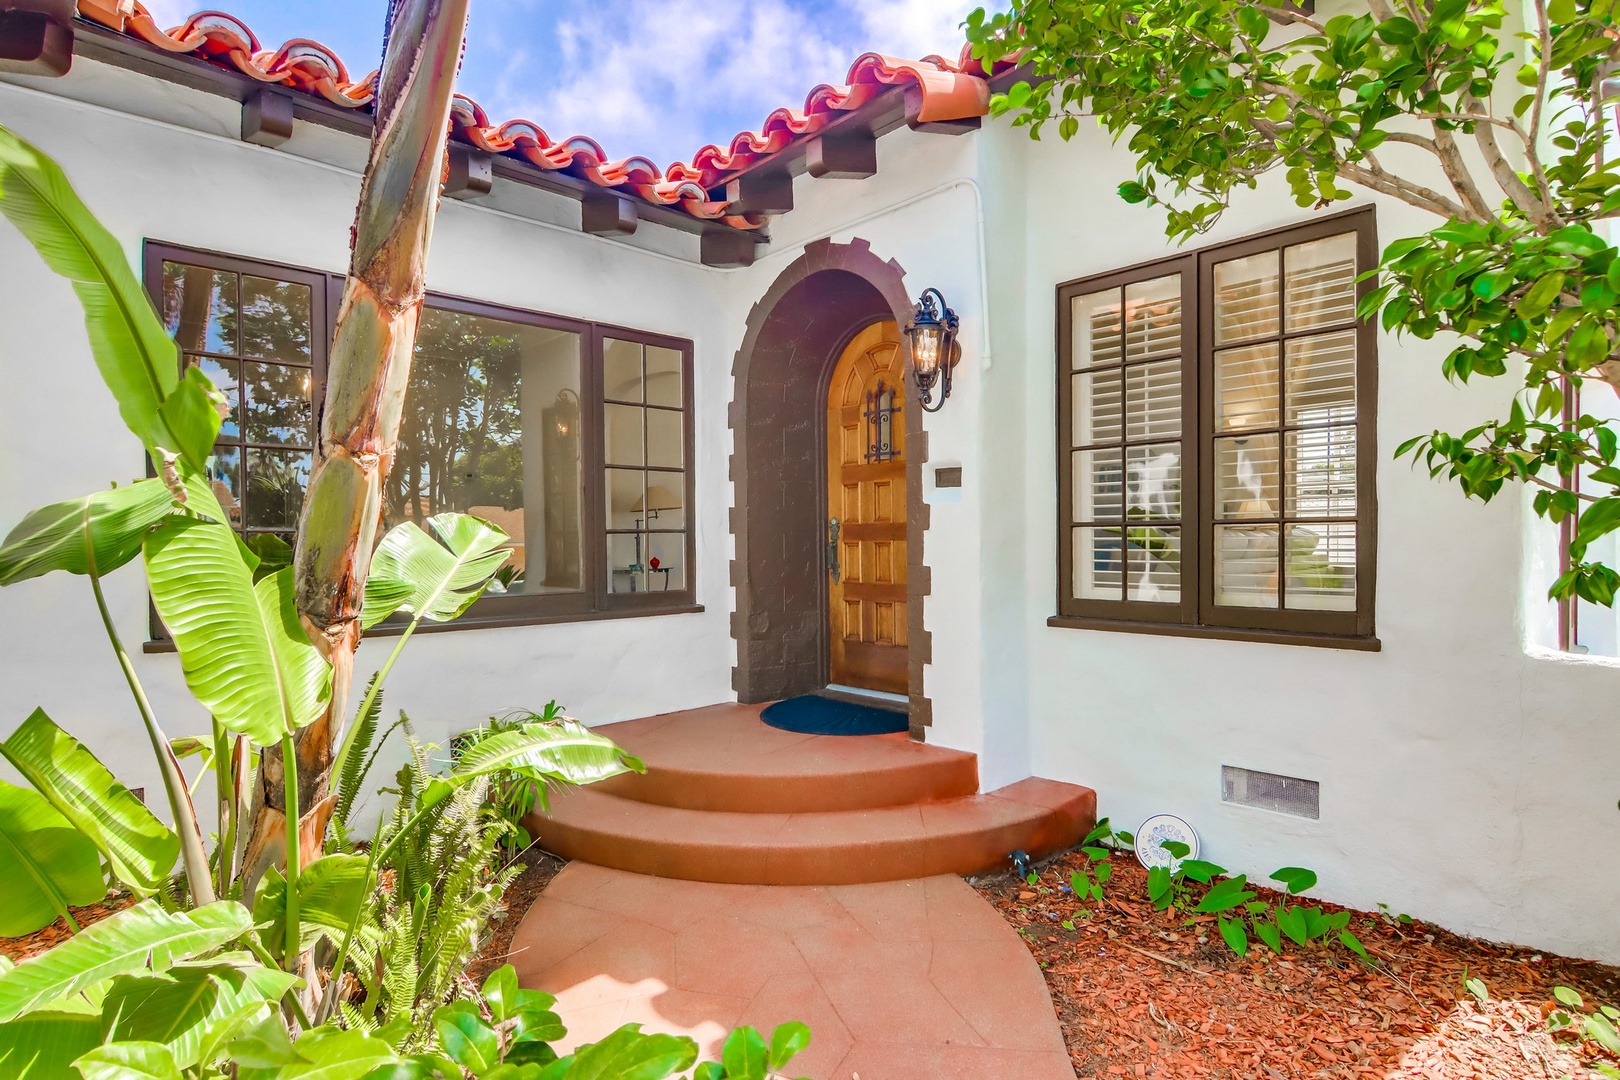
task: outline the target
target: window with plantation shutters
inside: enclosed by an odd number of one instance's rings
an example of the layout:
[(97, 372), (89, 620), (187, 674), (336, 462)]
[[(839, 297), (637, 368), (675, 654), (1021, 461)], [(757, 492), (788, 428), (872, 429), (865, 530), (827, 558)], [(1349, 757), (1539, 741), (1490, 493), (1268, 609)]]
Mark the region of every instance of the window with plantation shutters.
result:
[(1369, 285), (1357, 279), (1377, 261), (1370, 209), (1062, 286), (1058, 289), (1060, 434), (1059, 613), (1054, 623), (1365, 646), (1372, 641), (1374, 336), (1355, 316), (1356, 300)]

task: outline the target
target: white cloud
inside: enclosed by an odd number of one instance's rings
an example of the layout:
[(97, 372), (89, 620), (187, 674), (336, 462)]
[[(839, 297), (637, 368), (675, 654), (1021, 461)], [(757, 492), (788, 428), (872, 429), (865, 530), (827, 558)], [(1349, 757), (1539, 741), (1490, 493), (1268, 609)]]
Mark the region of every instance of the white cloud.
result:
[(981, 4), (971, 0), (887, 0), (871, 3), (853, 0), (852, 11), (860, 20), (868, 44), (864, 50), (911, 58), (936, 54), (955, 60), (965, 41), (961, 26), (968, 12)]
[[(530, 0), (506, 0), (506, 4), (489, 3), (475, 14), (474, 37), (463, 81), (496, 120), (519, 116), (534, 120), (555, 138), (584, 133), (600, 141), (611, 158), (641, 153), (662, 165), (689, 159), (704, 143), (727, 141), (741, 127), (756, 130), (774, 107), (799, 107), (815, 84), (841, 82), (853, 58), (867, 51), (915, 58), (935, 52), (954, 57), (962, 45), (958, 25), (973, 0), (838, 0), (813, 12), (794, 0), (585, 0), (557, 8), (556, 44), (542, 55), (512, 39), (519, 24), (543, 16)], [(503, 40), (478, 42), (478, 21)], [(489, 71), (485, 57), (504, 59), (501, 71)], [(498, 6), (524, 8), (523, 20)]]

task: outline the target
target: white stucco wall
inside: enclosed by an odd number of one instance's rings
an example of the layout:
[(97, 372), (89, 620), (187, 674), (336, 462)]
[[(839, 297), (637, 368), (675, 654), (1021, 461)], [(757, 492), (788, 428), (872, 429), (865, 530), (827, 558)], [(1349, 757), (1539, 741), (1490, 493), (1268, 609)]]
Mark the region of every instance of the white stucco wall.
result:
[[(729, 611), (725, 408), (733, 343), (723, 334), (722, 276), (694, 265), (579, 234), (576, 225), (553, 227), (446, 198), (438, 215), (428, 272), (430, 290), (692, 339), (695, 345), (697, 594), (702, 613), (416, 635), (389, 682), (388, 707), (408, 711), (422, 736), (436, 742), (509, 708), (540, 707), (554, 698), (592, 724), (731, 699)], [(135, 262), (147, 238), (328, 271), (344, 271), (359, 179), (351, 170), (304, 158), (301, 152), (359, 164), (365, 143), (300, 125), (292, 142), (277, 151), (250, 146), (233, 137), (239, 113), (232, 103), (82, 63), (67, 81), (30, 85), (66, 93), (73, 80), (121, 88), (129, 108), (173, 117), (212, 135), (148, 122), (0, 83), (0, 121), (54, 157)], [(9, 529), (31, 509), (143, 474), (141, 448), (125, 430), (89, 356), (80, 306), (66, 281), (49, 273), (17, 231), (0, 222), (0, 529)], [(84, 739), (128, 784), (159, 790), (150, 750), (109, 648), (85, 580), (58, 574), (0, 590), (0, 732), (8, 732), (37, 706)], [(139, 652), (148, 635), (144, 581), (137, 563), (107, 579), (108, 599), (121, 634), (170, 736), (203, 732), (208, 720), (183, 687), (177, 655)], [(357, 684), (380, 663), (394, 642), (383, 637), (364, 644), (357, 665)]]
[[(1202, 832), (1208, 858), (1257, 876), (1290, 863), (1319, 871), (1318, 895), (1368, 909), (1379, 902), (1463, 932), (1620, 961), (1610, 852), (1620, 845), (1620, 728), (1612, 714), (1620, 666), (1526, 649), (1532, 627), (1544, 627), (1545, 544), (1514, 497), (1483, 507), (1388, 456), (1409, 435), (1495, 415), (1510, 388), (1505, 380), (1452, 389), (1438, 375), (1444, 345), (1380, 338), (1378, 653), (1048, 628), (1056, 594), (1054, 286), (1169, 253), (1159, 214), (1115, 198), (1132, 161), (1100, 135), (1038, 143), (998, 121), (961, 138), (898, 131), (879, 141), (879, 176), (865, 181), (796, 181), (797, 209), (774, 223), (771, 250), (749, 270), (714, 271), (572, 232), (566, 208), (498, 195), (482, 207), (446, 201), (435, 235), (429, 287), (475, 298), (693, 338), (696, 345), (698, 592), (703, 614), (433, 634), (414, 641), (389, 697), (438, 740), (492, 712), (557, 698), (590, 723), (731, 699), (729, 480), (731, 365), (751, 306), (812, 239), (861, 240), (905, 268), (910, 292), (939, 287), (962, 317), (964, 356), (949, 405), (926, 419), (932, 466), (962, 465), (961, 490), (924, 489), (933, 511), (925, 548), (933, 585), (924, 610), (935, 654), (924, 681), (935, 712), (930, 741), (979, 752), (985, 789), (1035, 774), (1095, 787), (1102, 811), (1127, 828), (1154, 811), (1181, 813)], [(286, 149), (271, 152), (237, 143), (231, 107), (172, 87), (141, 99), (146, 110), (215, 132), (211, 138), (0, 87), (0, 119), (53, 154), (134, 257), (146, 237), (323, 269), (342, 269), (357, 183), (355, 141), (304, 129)], [(8, 526), (34, 506), (139, 473), (141, 457), (92, 371), (75, 299), (8, 228), (0, 235), (0, 522)], [(143, 738), (108, 653), (84, 582), (58, 575), (0, 592), (0, 731), (42, 704), (135, 784), (155, 784)], [(1220, 802), (1223, 763), (1320, 780), (1323, 817), (1310, 822)], [(1308, 220), (1277, 184), (1241, 196), (1207, 243)], [(173, 735), (202, 728), (171, 654), (136, 661)], [(125, 641), (145, 640), (144, 587), (133, 568), (109, 583)], [(1425, 227), (1415, 210), (1379, 203), (1380, 241)], [(643, 229), (635, 243), (690, 256), (689, 244), (666, 230)], [(92, 70), (105, 104), (139, 81)], [(386, 640), (363, 648), (360, 671), (375, 665)]]

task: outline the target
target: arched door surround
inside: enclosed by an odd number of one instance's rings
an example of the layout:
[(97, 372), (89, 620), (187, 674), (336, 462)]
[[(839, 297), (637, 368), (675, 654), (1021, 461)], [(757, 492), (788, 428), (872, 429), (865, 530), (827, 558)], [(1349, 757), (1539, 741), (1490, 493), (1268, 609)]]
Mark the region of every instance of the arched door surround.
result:
[[(865, 328), (886, 318), (905, 326), (914, 307), (898, 264), (875, 256), (867, 242), (858, 238), (845, 245), (823, 240), (812, 244), (777, 277), (748, 315), (745, 335), (732, 366), (734, 395), (728, 417), (734, 440), (729, 472), (735, 489), (730, 524), (736, 547), (730, 575), (736, 598), (731, 630), (738, 647), (732, 683), (742, 702), (768, 701), (818, 690), (828, 684), (827, 587), (826, 400), (833, 367), (846, 346)], [(905, 379), (906, 515), (907, 692), (912, 736), (920, 740), (931, 719), (931, 704), (923, 693), (922, 672), (931, 657), (931, 638), (923, 627), (923, 599), (930, 585), (922, 547), (929, 509), (920, 497), (927, 446), (913, 384)]]

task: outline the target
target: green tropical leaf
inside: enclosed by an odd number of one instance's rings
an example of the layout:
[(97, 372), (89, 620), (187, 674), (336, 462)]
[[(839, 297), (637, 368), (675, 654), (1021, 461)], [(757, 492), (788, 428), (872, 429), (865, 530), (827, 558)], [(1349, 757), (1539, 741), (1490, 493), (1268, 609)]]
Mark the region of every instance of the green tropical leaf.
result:
[(1217, 916), (1218, 928), (1221, 936), (1231, 950), (1240, 957), (1245, 957), (1249, 947), (1248, 938), (1241, 919), (1228, 919), (1223, 916)]
[(660, 1034), (652, 1035), (641, 1033), (639, 1024), (625, 1024), (600, 1041), (579, 1048), (572, 1057), (570, 1065), (558, 1073), (572, 1080), (661, 1080), (692, 1065), (697, 1057), (698, 1045), (689, 1038)]
[(122, 247), (81, 201), (57, 164), (6, 128), (0, 126), (0, 210), (27, 239), (52, 271), (70, 280), (84, 310), (92, 354), (103, 379), (114, 396), (125, 424), (149, 449), (161, 447), (175, 453), (196, 469), (203, 469), (221, 422), (200, 371), (193, 377), (181, 380), (178, 351), (136, 278)]
[(168, 1045), (154, 1041), (127, 1041), (108, 1044), (91, 1051), (77, 1060), (74, 1065), (85, 1080), (184, 1080), (174, 1053)]
[[(318, 858), (301, 869), (298, 881), (300, 934), (306, 948), (323, 934), (341, 941), (358, 910), (370, 899), (368, 856), (353, 854), (333, 854)], [(286, 880), (273, 868), (265, 873), (254, 900), (253, 921), (261, 928), (271, 943), (285, 940)]]
[(511, 964), (505, 964), (493, 971), (485, 980), (480, 992), (495, 1022), (501, 1022), (517, 1012), (520, 990), (515, 969)]
[(439, 1007), (433, 1012), (432, 1022), (443, 1051), (459, 1065), (476, 1075), (482, 1075), (501, 1062), (501, 1040), (497, 1032), (483, 1020), (475, 1003), (463, 1000)]
[(102, 1042), (100, 1018), (93, 1013), (42, 1011), (0, 1025), (0, 1074), (13, 1080), (80, 1080), (80, 1074), (75, 1071), (72, 1062), (95, 1048)]
[(120, 975), (147, 971), (164, 972), (178, 961), (210, 951), (243, 934), (251, 925), (251, 914), (237, 901), (219, 901), (185, 913), (167, 913), (156, 900), (146, 900), (94, 924), (48, 951), (23, 962), (0, 976), (0, 1022), (5, 1022), (100, 982)]
[(483, 736), (462, 753), (448, 776), (435, 781), (424, 798), (436, 801), (457, 784), (498, 771), (520, 771), (549, 782), (586, 785), (627, 772), (646, 772), (644, 763), (576, 720), (564, 717), (549, 721), (534, 721)]
[(728, 1079), (743, 1080), (763, 1080), (769, 1064), (769, 1051), (763, 1036), (751, 1026), (743, 1026), (732, 1031), (723, 1044), (721, 1057)]
[(0, 904), (0, 936), (12, 937), (31, 933), (51, 923), (70, 906), (82, 906), (100, 901), (107, 892), (97, 847), (37, 793), (0, 781), (0, 881), (5, 881), (5, 902)]
[(114, 979), (103, 1002), (102, 1019), (104, 1039), (117, 1042), (157, 1042), (169, 1048), (179, 1068), (189, 1068), (199, 1063), (205, 1039), (213, 1025), (261, 1002), (276, 1001), (299, 980), (290, 974), (262, 967), (245, 970), (227, 965), (177, 966), (162, 976), (121, 976)]
[(140, 553), (144, 533), (174, 510), (173, 495), (160, 480), (148, 479), (40, 508), (27, 515), (0, 543), (0, 587), (60, 570), (82, 575), (88, 573), (87, 545), (92, 550), (96, 572), (103, 576), (127, 563)]
[[(445, 513), (428, 518), (437, 540), (411, 521), (389, 530), (373, 555), (372, 578), (381, 579), (375, 593), (368, 578), (365, 613), (374, 623), (400, 610), (434, 621), (449, 621), (463, 613), (481, 594), (510, 554), (510, 538), (501, 530), (482, 520), (465, 514)], [(408, 594), (392, 582), (408, 582), (411, 587)]]
[(259, 561), (252, 569), (255, 582), (292, 564), (293, 550), (290, 544), (276, 533), (262, 533), (253, 536), (247, 542), (247, 547)]
[(1271, 879), (1282, 883), (1290, 894), (1297, 895), (1309, 890), (1317, 883), (1318, 877), (1316, 873), (1306, 868), (1294, 867), (1285, 867), (1277, 870), (1270, 875)]
[(258, 745), (267, 745), (320, 717), (330, 690), (331, 668), (314, 647), (298, 621), (293, 596), (293, 570), (286, 568), (255, 583), (236, 536), (226, 525), (177, 516), (169, 518), (147, 536), (145, 548), (148, 576), (153, 602), (175, 640), (187, 684), (199, 701), (229, 729), (246, 735)]
[(151, 896), (172, 871), (179, 853), (180, 838), (159, 819), (84, 746), (54, 723), (38, 708), (0, 747), (0, 753), (80, 832), (93, 842), (110, 864), (116, 878), (138, 893)]
[(1279, 928), (1275, 922), (1268, 920), (1257, 918), (1253, 921), (1253, 928), (1256, 936), (1262, 940), (1273, 952), (1280, 955), (1283, 951), (1281, 934)]
[(374, 573), (368, 577), (364, 591), (361, 620), (363, 629), (369, 630), (383, 622), (399, 610), (401, 606), (417, 592), (416, 586), (412, 582), (392, 577), (382, 577)]
[(205, 1067), (215, 1064), (226, 1058), (229, 1044), (244, 1032), (267, 1022), (281, 1024), (279, 1009), (267, 1001), (258, 1001), (243, 1006), (233, 1013), (208, 1023), (202, 1030), (197, 1061)]
[(376, 1068), (400, 1062), (397, 1054), (382, 1040), (361, 1032), (322, 1026), (305, 1033), (293, 1046), (300, 1062), (275, 1065), (266, 1068), (244, 1067), (239, 1068), (239, 1080), (359, 1080)]
[(1280, 930), (1299, 945), (1306, 945), (1309, 941), (1305, 914), (1302, 908), (1284, 906), (1278, 910), (1275, 921)]

